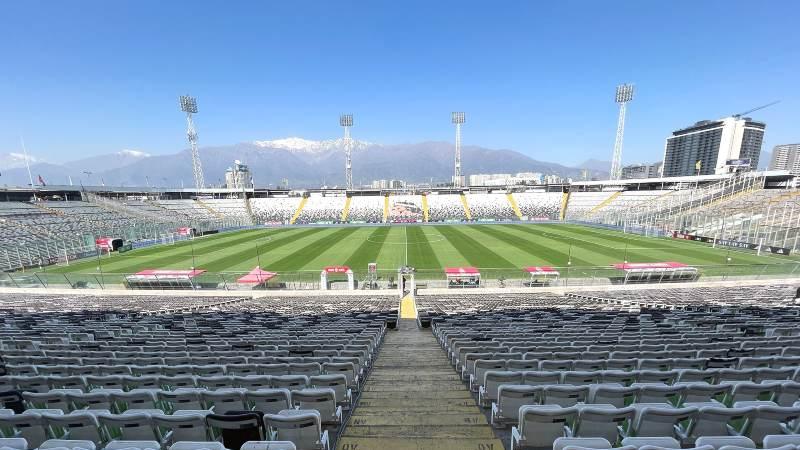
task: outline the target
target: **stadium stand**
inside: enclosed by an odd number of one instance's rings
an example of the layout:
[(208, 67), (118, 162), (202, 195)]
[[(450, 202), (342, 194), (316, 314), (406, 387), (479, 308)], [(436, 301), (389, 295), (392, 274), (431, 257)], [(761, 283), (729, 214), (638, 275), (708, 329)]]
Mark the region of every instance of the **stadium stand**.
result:
[(473, 220), (486, 220), (499, 221), (516, 220), (518, 219), (510, 204), (507, 200), (505, 193), (467, 193), (466, 197), (471, 213)]
[(203, 199), (202, 203), (219, 215), (221, 217), (228, 219), (232, 219), (244, 225), (252, 225), (253, 221), (251, 216), (247, 209), (246, 200), (236, 198), (234, 199)]
[[(464, 208), (459, 195), (449, 194), (428, 194), (427, 200), (429, 211), (429, 222), (460, 221), (466, 221), (467, 219)], [(498, 199), (505, 202), (505, 198)]]
[(559, 192), (520, 192), (513, 195), (523, 216), (532, 219), (543, 219), (558, 220), (560, 212), (562, 194)]
[(344, 209), (346, 200), (346, 196), (334, 196), (310, 195), (295, 223), (307, 224), (320, 223), (331, 223), (340, 222), (342, 213)]
[(800, 441), (800, 309), (792, 303), (795, 285), (739, 287), (674, 287), (669, 289), (584, 291), (563, 295), (544, 292), (524, 294), (422, 295), (416, 297), (417, 321), (397, 319), (397, 298), (378, 296), (272, 297), (106, 296), (10, 294), (0, 298), (0, 349), (2, 353), (0, 443), (18, 448), (154, 448), (203, 448), (254, 449), (278, 445), (301, 449), (344, 448), (381, 448), (381, 443), (393, 442), (393, 448), (612, 448), (697, 448), (720, 449), (728, 443), (748, 448), (774, 448)]
[(258, 223), (288, 223), (299, 206), (301, 197), (271, 197), (269, 198), (256, 198), (250, 199), (251, 207)]
[(167, 448), (183, 441), (201, 442), (192, 448), (206, 448), (216, 440), (222, 448), (275, 448), (332, 449), (383, 341), (387, 322), (396, 312), (396, 300), (382, 297), (297, 297), (290, 300), (274, 299), (149, 297), (105, 297), (7, 295), (0, 301), (2, 327), (0, 338), (5, 376), (0, 376), (0, 400), (7, 409), (0, 417), (3, 439), (25, 439), (24, 448), (78, 447), (83, 448)]
[(566, 218), (572, 220), (585, 218), (589, 213), (611, 197), (616, 192), (610, 191), (591, 191), (583, 192), (580, 191), (576, 192), (571, 192), (566, 214)]
[(384, 196), (373, 195), (367, 196), (356, 195), (351, 197), (349, 211), (347, 220), (351, 222), (381, 223), (383, 220)]
[(193, 220), (205, 221), (206, 220), (215, 220), (220, 217), (194, 200), (158, 200), (153, 202), (153, 203), (170, 212)]

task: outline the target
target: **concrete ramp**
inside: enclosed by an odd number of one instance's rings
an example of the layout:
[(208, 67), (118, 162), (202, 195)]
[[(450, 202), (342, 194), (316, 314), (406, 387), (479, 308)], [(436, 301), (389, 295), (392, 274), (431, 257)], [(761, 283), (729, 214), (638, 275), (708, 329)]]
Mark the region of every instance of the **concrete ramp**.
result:
[(379, 356), (376, 360), (354, 412), (337, 445), (338, 450), (500, 450), (504, 448), (467, 389), (448, 362), (445, 354), (429, 330), (420, 330), (413, 319), (400, 319), (397, 330), (388, 331)]

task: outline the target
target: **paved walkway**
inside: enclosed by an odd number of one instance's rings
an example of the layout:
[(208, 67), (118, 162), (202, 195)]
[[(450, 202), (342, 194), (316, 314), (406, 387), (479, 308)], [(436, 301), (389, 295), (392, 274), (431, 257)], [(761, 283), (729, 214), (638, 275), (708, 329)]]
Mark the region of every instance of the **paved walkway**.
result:
[(493, 431), (465, 386), (458, 378), (430, 330), (419, 330), (413, 320), (399, 320), (398, 330), (388, 330), (381, 352), (366, 383), (358, 405), (338, 442), (337, 449), (344, 450), (504, 450), (501, 441), (496, 439)]

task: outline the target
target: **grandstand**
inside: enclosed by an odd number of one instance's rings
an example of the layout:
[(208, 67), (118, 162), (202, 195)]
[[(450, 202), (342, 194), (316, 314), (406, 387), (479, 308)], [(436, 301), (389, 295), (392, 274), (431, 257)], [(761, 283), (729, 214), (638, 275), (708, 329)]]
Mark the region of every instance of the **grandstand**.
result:
[(102, 449), (342, 449), (597, 448), (701, 448), (710, 450), (733, 444), (743, 448), (775, 448), (800, 444), (800, 307), (794, 304), (795, 285), (747, 285), (731, 290), (731, 286), (585, 290), (571, 292), (422, 294), (400, 302), (396, 296), (287, 293), (267, 296), (63, 295), (5, 292), (0, 301), (0, 345), (3, 373), (0, 377), (0, 445), (20, 450), (61, 448)]

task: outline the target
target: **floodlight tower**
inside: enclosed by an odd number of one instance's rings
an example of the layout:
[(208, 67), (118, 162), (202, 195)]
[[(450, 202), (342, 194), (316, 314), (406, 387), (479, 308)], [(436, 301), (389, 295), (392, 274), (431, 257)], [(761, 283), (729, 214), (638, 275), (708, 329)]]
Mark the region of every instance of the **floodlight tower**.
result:
[(346, 181), (346, 190), (353, 190), (352, 172), (352, 140), (350, 136), (350, 129), (353, 125), (353, 114), (341, 114), (339, 121), (344, 130), (344, 136), (343, 143), (345, 151), (346, 163), (345, 171)]
[(456, 130), (455, 155), (455, 162), (453, 183), (454, 187), (461, 187), (462, 172), (461, 167), (461, 125), (465, 123), (465, 112), (451, 112), (451, 122), (455, 124)]
[(617, 180), (621, 179), (622, 169), (622, 155), (624, 128), (625, 124), (626, 107), (628, 102), (632, 101), (635, 87), (631, 84), (623, 84), (616, 87), (615, 102), (620, 105), (619, 112), (618, 124), (612, 161), (612, 165), (610, 175), (610, 180)]
[(194, 125), (192, 115), (198, 113), (196, 98), (188, 96), (180, 96), (179, 100), (181, 111), (186, 112), (187, 122), (187, 137), (191, 147), (191, 151), (193, 171), (195, 186), (198, 191), (204, 188), (204, 180), (201, 162), (199, 155), (197, 144), (197, 134)]

